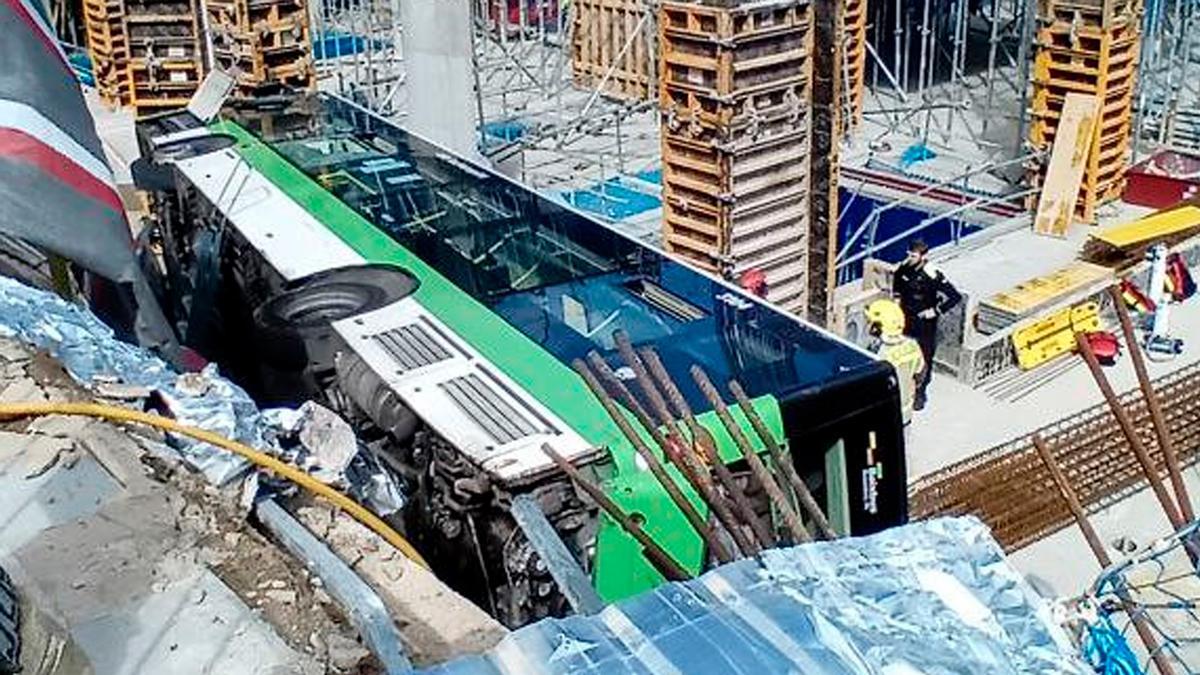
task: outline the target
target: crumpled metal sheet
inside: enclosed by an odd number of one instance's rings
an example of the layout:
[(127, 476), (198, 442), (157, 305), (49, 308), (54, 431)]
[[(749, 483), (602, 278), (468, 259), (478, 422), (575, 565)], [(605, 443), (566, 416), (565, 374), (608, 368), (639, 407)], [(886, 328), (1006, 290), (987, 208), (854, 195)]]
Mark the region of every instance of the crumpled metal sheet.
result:
[[(46, 350), (55, 357), (72, 376), (89, 388), (99, 382), (119, 381), (125, 384), (147, 387), (158, 392), (180, 422), (200, 427), (256, 447), (264, 447), (262, 428), (257, 406), (243, 390), (217, 374), (214, 365), (201, 374), (179, 376), (168, 364), (144, 349), (118, 340), (110, 329), (85, 307), (67, 302), (55, 295), (29, 287), (8, 278), (0, 278), (0, 334)], [(176, 449), (211, 482), (223, 486), (244, 474), (250, 465), (241, 458), (191, 439), (171, 438)]]
[(595, 616), (544, 620), (514, 632), (487, 654), (458, 660), (422, 672), (449, 675), (584, 673), (664, 673), (692, 675), (738, 673), (802, 673), (806, 675), (929, 675), (1058, 673), (1083, 675), (1090, 672), (1051, 615), (1050, 607), (1007, 562), (984, 524), (967, 516), (923, 521), (866, 537), (816, 543), (765, 552), (760, 558), (726, 564), (692, 581), (667, 584), (635, 598), (612, 605)]
[[(309, 434), (315, 437), (336, 435), (342, 445), (353, 440), (353, 430), (333, 413), (312, 404), (321, 411), (261, 410), (243, 389), (220, 375), (213, 363), (199, 373), (177, 374), (169, 365), (146, 350), (116, 339), (112, 330), (86, 308), (5, 277), (0, 277), (0, 334), (49, 351), (73, 377), (88, 387), (116, 382), (157, 392), (179, 422), (202, 428), (290, 461), (298, 459), (297, 453), (286, 451), (279, 441), (290, 432), (304, 434), (305, 421), (318, 418), (320, 433)], [(355, 448), (330, 448), (317, 478), (344, 484), (353, 496), (386, 515), (399, 509), (404, 503), (402, 491), (365, 451)], [(168, 436), (185, 460), (202, 472), (210, 482), (222, 487), (245, 475), (251, 466), (245, 459), (186, 437)], [(338, 419), (339, 427), (330, 418)]]

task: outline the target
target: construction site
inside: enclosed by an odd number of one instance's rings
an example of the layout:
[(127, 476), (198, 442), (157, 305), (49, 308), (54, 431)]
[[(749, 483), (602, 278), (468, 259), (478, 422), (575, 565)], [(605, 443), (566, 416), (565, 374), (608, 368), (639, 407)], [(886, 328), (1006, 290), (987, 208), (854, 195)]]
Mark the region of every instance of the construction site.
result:
[(0, 0), (0, 675), (515, 674), (1200, 674), (1200, 298), (1200, 3), (1192, 0)]

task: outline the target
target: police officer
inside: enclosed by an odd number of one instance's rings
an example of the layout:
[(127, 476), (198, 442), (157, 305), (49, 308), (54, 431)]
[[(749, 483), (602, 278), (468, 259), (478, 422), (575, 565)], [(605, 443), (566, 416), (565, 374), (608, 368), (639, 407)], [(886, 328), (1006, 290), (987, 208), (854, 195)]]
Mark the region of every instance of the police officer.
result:
[(891, 364), (898, 374), (903, 424), (907, 425), (911, 420), (914, 407), (916, 387), (923, 377), (926, 365), (922, 351), (916, 341), (904, 334), (905, 316), (899, 305), (892, 300), (882, 299), (868, 304), (866, 311), (871, 339), (869, 348)]
[(932, 374), (937, 338), (937, 318), (951, 309), (961, 301), (961, 295), (942, 273), (929, 264), (927, 260), (928, 246), (918, 238), (910, 243), (907, 256), (895, 271), (893, 279), (893, 294), (898, 301), (905, 317), (905, 333), (916, 340), (923, 355), (926, 366), (917, 385), (914, 403), (915, 410), (922, 410), (927, 400), (926, 390)]

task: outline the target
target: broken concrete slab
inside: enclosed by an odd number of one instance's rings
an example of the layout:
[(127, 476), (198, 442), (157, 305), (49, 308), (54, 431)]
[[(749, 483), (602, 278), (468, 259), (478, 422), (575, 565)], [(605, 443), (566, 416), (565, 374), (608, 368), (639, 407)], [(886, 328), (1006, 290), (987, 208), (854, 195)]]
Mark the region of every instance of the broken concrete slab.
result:
[(320, 502), (296, 509), (297, 519), (321, 538), (376, 591), (397, 623), (410, 658), (419, 666), (438, 663), (463, 655), (481, 653), (499, 642), (508, 632), (501, 624), (478, 607), (455, 592), (429, 572), (410, 561), (375, 534), (347, 515)]
[(0, 385), (0, 402), (5, 403), (40, 402), (45, 402), (47, 397), (35, 380), (29, 377), (25, 377)]
[[(25, 471), (18, 469), (0, 473), (0, 556), (13, 552), (44, 530), (93, 513), (98, 505), (116, 493), (120, 488), (94, 460), (84, 457), (69, 469), (62, 466), (53, 467), (42, 475), (31, 479), (25, 479)], [(54, 438), (34, 437), (40, 442), (54, 442)], [(22, 462), (23, 456), (17, 456), (14, 461)]]
[(159, 594), (135, 601), (114, 603), (111, 611), (74, 626), (73, 631), (80, 646), (92, 661), (98, 674), (137, 675), (144, 673), (171, 673), (256, 674), (270, 672), (320, 675), (325, 670), (312, 659), (293, 651), (225, 585), (211, 572), (196, 569), (193, 574), (165, 585)]
[(31, 358), (31, 352), (22, 342), (5, 337), (0, 337), (0, 362), (19, 363), (23, 363), (27, 361)]

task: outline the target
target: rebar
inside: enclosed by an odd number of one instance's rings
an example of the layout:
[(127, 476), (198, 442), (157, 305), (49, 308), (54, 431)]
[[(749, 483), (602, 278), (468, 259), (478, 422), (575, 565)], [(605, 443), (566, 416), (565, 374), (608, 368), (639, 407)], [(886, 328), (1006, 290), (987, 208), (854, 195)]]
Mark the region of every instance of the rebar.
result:
[[(1113, 563), (1098, 535), (1092, 526), (1074, 490), (1041, 437), (1036, 434), (1032, 438), (1032, 443), (1052, 477), (1060, 495), (1070, 510), (1088, 545), (1102, 569), (1110, 567)], [(1160, 645), (1142, 616), (1137, 612), (1135, 604), (1123, 588), (1117, 592), (1127, 613), (1130, 617), (1138, 635), (1162, 675), (1173, 675), (1173, 669), (1162, 654)]]
[(1184, 483), (1175, 445), (1165, 421), (1160, 400), (1151, 383), (1141, 349), (1137, 341), (1130, 316), (1120, 292), (1116, 286), (1111, 286), (1108, 291), (1120, 322), (1128, 351), (1132, 360), (1142, 394), (1150, 411), (1153, 424), (1167, 467), (1174, 494), (1184, 520), (1189, 523), (1196, 519), (1187, 489)]
[(684, 581), (692, 578), (691, 574), (665, 550), (660, 546), (641, 528), (640, 524), (627, 514), (598, 487), (582, 476), (572, 464), (559, 454), (548, 444), (544, 444), (540, 447), (564, 473), (632, 537), (641, 545), (643, 554), (662, 576), (670, 581)]
[(1092, 374), (1093, 378), (1104, 397), (1137, 458), (1173, 530), (1178, 530), (1185, 524), (1176, 506), (1168, 494), (1159, 477), (1158, 471), (1136, 431), (1127, 410), (1121, 404), (1101, 368), (1086, 336), (1082, 333), (1076, 333), (1076, 340), (1079, 351)]
[(746, 537), (746, 543), (749, 550), (743, 549), (747, 555), (756, 555), (772, 539), (768, 528), (762, 523), (748, 499), (729, 470), (719, 456), (707, 431), (701, 426), (675, 383), (667, 373), (656, 353), (646, 348), (639, 353), (646, 365), (692, 433), (693, 447), (700, 448), (704, 459), (713, 472), (714, 481), (722, 486), (731, 498), (741, 519), (749, 528), (751, 535)]
[(742, 429), (733, 418), (719, 393), (706, 374), (700, 366), (694, 365), (691, 369), (692, 377), (712, 406), (717, 415), (746, 460), (752, 473), (763, 488), (774, 506), (780, 513), (795, 543), (806, 543), (812, 541), (812, 537), (774, 478), (758, 456)]
[(756, 411), (741, 385), (735, 380), (730, 380), (729, 387), (743, 413), (769, 452), (774, 462), (781, 470), (808, 516), (816, 525), (824, 538), (833, 539), (838, 537), (821, 508), (796, 470), (792, 460), (784, 451)]
[[(957, 515), (972, 514), (987, 523), (1006, 552), (1016, 550), (1071, 524), (1071, 516), (1057, 500), (1043, 501), (1028, 496), (1049, 479), (1027, 436), (1021, 436), (946, 466), (910, 483), (910, 518), (920, 519), (949, 514)], [(1067, 473), (1076, 478), (1080, 499), (1089, 510), (1107, 508), (1147, 485), (1142, 468), (1104, 401), (1093, 406), (1037, 430), (1059, 451)], [(1192, 364), (1155, 380), (1152, 384), (1162, 404), (1165, 421), (1180, 452), (1180, 463), (1186, 466), (1196, 461), (1200, 448), (1200, 398), (1194, 394), (1200, 389), (1200, 364)], [(1120, 400), (1138, 424), (1150, 424), (1142, 393), (1135, 389), (1121, 394)]]
[[(717, 560), (723, 563), (732, 561), (733, 557), (707, 522), (680, 490), (658, 458), (645, 444), (620, 411), (595, 376), (581, 360), (573, 361), (573, 367), (583, 378), (590, 389), (647, 465), (649, 469), (696, 532), (702, 537)], [(666, 453), (668, 445), (666, 440), (630, 392), (614, 377), (610, 384), (620, 385), (619, 390), (626, 406), (635, 415), (657, 445)], [(603, 364), (598, 354), (591, 352), (589, 360)], [(686, 479), (687, 473), (682, 467), (678, 467)], [(704, 492), (693, 483), (702, 497)]]

